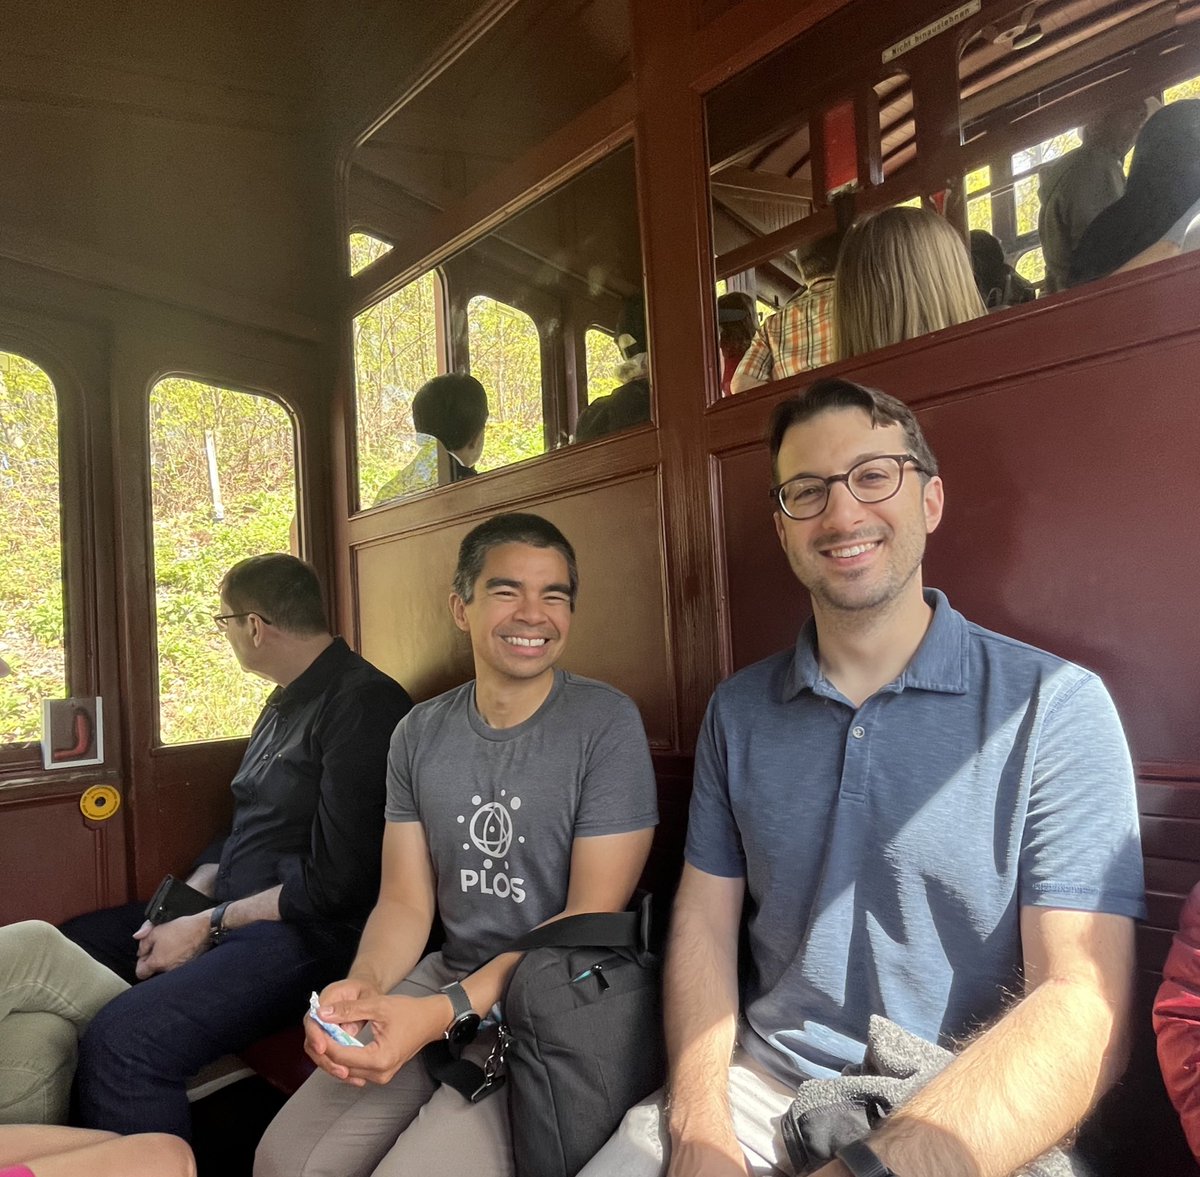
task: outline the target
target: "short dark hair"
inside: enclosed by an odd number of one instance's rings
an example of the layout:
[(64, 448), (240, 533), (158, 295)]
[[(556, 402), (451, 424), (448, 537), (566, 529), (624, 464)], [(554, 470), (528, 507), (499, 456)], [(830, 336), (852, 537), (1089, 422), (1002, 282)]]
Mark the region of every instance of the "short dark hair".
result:
[(415, 395), (412, 404), (413, 423), (416, 430), (434, 437), (448, 450), (453, 451), (466, 447), (478, 436), (487, 422), (489, 411), (486, 391), (477, 379), (465, 373), (453, 373), (435, 377), (424, 384)]
[(466, 604), (472, 601), (475, 584), (482, 572), (488, 551), (495, 547), (511, 543), (521, 543), (540, 548), (553, 548), (560, 552), (566, 561), (568, 569), (570, 607), (574, 610), (579, 582), (576, 557), (573, 547), (557, 527), (538, 515), (526, 513), (508, 513), (493, 517), (475, 527), (462, 540), (453, 582), (453, 590)]
[(328, 632), (320, 585), (315, 571), (311, 565), (289, 554), (269, 553), (250, 557), (235, 564), (222, 579), (219, 591), (232, 612), (255, 612), (283, 631), (305, 636)]
[(810, 283), (818, 277), (834, 275), (843, 233), (833, 232), (806, 243), (798, 248), (796, 252), (797, 261), (806, 282)]
[(767, 432), (767, 439), (774, 475), (778, 477), (777, 458), (785, 436), (789, 429), (827, 411), (850, 409), (862, 409), (869, 417), (874, 428), (898, 423), (903, 429), (908, 449), (924, 471), (923, 479), (938, 473), (937, 461), (913, 413), (903, 402), (885, 393), (839, 378), (826, 378), (816, 382), (805, 391), (778, 404), (772, 413)]

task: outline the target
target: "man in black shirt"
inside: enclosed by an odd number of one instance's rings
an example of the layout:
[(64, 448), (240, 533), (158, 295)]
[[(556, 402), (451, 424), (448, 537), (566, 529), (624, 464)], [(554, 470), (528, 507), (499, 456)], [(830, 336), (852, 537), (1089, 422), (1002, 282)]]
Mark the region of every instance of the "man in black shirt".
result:
[(234, 810), (230, 834), (203, 854), (187, 882), (214, 900), (212, 908), (152, 926), (142, 921), (142, 904), (133, 904), (78, 917), (64, 925), (64, 933), (127, 980), (139, 983), (103, 1008), (81, 1040), (75, 1103), (80, 1124), (124, 1133), (162, 1131), (189, 1138), (191, 1122), (184, 1085), (202, 1066), (298, 1019), (311, 992), (344, 973), (378, 893), (387, 754), (391, 732), (412, 704), (405, 690), (329, 633), (314, 570), (290, 555), (270, 554), (246, 559), (233, 567), (220, 585), (221, 613), (215, 618), (243, 669), (277, 684), (253, 729), (233, 784)]

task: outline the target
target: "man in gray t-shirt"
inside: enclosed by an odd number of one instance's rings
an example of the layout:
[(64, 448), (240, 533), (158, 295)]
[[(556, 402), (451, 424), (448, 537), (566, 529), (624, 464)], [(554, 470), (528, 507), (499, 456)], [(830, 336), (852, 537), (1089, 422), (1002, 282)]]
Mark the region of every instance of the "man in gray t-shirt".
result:
[[(306, 1023), (306, 1050), (320, 1068), (275, 1119), (258, 1150), (256, 1176), (390, 1177), (429, 1171), (452, 1156), (456, 1170), (484, 1177), (512, 1172), (505, 1091), (473, 1105), (449, 1089), (436, 1089), (417, 1054), (424, 1045), (443, 1038), (464, 1046), (464, 1056), (482, 1062), (495, 1040), (495, 1028), (479, 1022), (499, 1002), (518, 955), (503, 950), (520, 935), (563, 914), (622, 910), (640, 877), (657, 819), (655, 782), (643, 725), (632, 701), (610, 686), (559, 670), (579, 586), (573, 549), (559, 531), (538, 515), (498, 515), (470, 532), (462, 542), (450, 603), (454, 621), (472, 643), (476, 679), (414, 708), (392, 735), (381, 892), (347, 979), (325, 987), (318, 1015), (370, 1040), (365, 1048), (337, 1045), (311, 1020)], [(423, 956), (436, 913), (445, 929), (442, 950)]]

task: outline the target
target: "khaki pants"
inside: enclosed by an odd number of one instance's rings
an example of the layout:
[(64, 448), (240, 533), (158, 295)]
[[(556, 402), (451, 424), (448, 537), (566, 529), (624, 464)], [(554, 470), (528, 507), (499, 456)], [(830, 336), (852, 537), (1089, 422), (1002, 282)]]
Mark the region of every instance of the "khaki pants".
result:
[(66, 1121), (78, 1037), (101, 1008), (128, 987), (125, 982), (46, 922), (29, 921), (0, 927), (0, 1123), (60, 1123)]
[[(255, 1177), (462, 1177), (512, 1177), (513, 1168), (507, 1116), (508, 1105), (506, 1088), (473, 1106), (454, 1090), (435, 1086), (418, 1056), (405, 1065), (387, 1085), (355, 1088), (318, 1070), (285, 1105), (260, 1142), (254, 1168)], [(445, 966), (439, 952), (424, 958), (407, 978), (391, 992), (418, 996), (430, 994), (463, 975)], [(481, 1065), (495, 1041), (494, 1031), (484, 1030), (464, 1054)]]
[[(781, 1136), (780, 1120), (795, 1096), (795, 1091), (772, 1076), (739, 1046), (735, 1051), (729, 1073), (729, 1094), (735, 1132), (742, 1146), (750, 1171), (758, 1177), (790, 1177), (794, 1172)], [(663, 1094), (661, 1090), (630, 1110), (610, 1140), (581, 1172), (578, 1177), (657, 1177), (665, 1172), (670, 1153), (669, 1138), (663, 1108)]]

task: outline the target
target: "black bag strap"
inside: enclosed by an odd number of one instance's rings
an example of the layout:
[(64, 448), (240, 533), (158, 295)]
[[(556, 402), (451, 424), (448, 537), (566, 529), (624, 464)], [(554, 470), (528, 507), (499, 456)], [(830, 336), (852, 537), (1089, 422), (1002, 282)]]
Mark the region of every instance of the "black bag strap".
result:
[(586, 913), (567, 917), (540, 926), (523, 935), (510, 945), (507, 951), (525, 951), (545, 947), (599, 947), (636, 949), (641, 947), (641, 911), (627, 911), (620, 912)]
[[(650, 907), (651, 895), (640, 891), (634, 898), (632, 911), (581, 913), (539, 926), (519, 937), (505, 951), (526, 951), (547, 947), (589, 947), (633, 950), (639, 954), (648, 951)], [(470, 1102), (475, 1103), (495, 1092), (504, 1082), (504, 1060), (509, 1041), (508, 1029), (501, 1023), (497, 1046), (483, 1068), (455, 1056), (447, 1040), (435, 1040), (420, 1051), (428, 1073), (435, 1082), (452, 1088)]]

